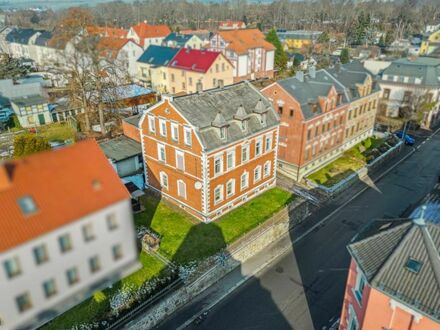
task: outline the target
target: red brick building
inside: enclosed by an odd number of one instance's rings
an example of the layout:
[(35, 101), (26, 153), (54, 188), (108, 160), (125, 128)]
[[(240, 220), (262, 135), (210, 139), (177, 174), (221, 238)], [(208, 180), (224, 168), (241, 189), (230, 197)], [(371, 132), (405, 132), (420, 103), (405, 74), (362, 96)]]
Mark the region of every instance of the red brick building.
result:
[(273, 104), (281, 119), (278, 158), (279, 156), (278, 171), (298, 181), (308, 174), (322, 167), (339, 156), (343, 150), (342, 146), (344, 138), (346, 115), (348, 104), (343, 94), (338, 92), (330, 75), (325, 70), (312, 71), (306, 76), (300, 71), (297, 76), (276, 82), (264, 88), (262, 92)]
[(141, 118), (140, 125), (145, 163), (147, 187), (161, 192), (164, 197), (177, 204), (196, 217), (206, 222), (213, 220), (276, 184), (275, 176), (279, 120), (270, 102), (249, 83), (243, 82), (234, 85), (180, 97), (166, 98), (149, 109)]

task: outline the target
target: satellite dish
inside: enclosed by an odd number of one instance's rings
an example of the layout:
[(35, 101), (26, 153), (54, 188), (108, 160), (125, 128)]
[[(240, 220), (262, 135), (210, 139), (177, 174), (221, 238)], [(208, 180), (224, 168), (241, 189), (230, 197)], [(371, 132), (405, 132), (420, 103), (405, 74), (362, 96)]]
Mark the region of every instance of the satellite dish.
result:
[(196, 190), (200, 190), (202, 187), (202, 183), (200, 182), (195, 182), (195, 185), (194, 186)]

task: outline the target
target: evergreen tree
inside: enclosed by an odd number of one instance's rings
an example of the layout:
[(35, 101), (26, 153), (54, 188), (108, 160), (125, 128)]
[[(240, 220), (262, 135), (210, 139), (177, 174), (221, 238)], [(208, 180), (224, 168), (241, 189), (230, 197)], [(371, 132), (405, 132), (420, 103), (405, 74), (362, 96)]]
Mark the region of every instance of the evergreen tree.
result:
[(288, 58), (286, 52), (285, 52), (281, 42), (278, 37), (274, 28), (272, 28), (268, 33), (266, 36), (266, 40), (275, 46), (275, 66), (279, 71), (283, 71), (286, 67)]
[(4, 54), (0, 55), (0, 79), (14, 79), (26, 76), (29, 71), (29, 68), (21, 64), (19, 59), (12, 58), (12, 57), (7, 54)]
[(345, 49), (342, 49), (340, 56), (340, 60), (342, 64), (348, 63), (350, 59), (349, 54), (349, 52), (347, 48), (343, 48)]
[(47, 150), (51, 148), (46, 138), (39, 136), (27, 134), (25, 135), (19, 135), (15, 137), (14, 142), (14, 158), (18, 158), (20, 157), (29, 155), (37, 152)]

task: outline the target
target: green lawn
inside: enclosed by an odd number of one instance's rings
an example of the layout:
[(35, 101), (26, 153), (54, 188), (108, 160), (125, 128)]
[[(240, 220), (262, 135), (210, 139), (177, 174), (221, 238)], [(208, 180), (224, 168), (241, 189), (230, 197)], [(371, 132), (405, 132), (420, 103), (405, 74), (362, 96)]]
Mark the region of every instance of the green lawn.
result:
[[(195, 260), (199, 260), (214, 254), (247, 232), (256, 227), (295, 198), (292, 194), (278, 188), (273, 188), (227, 214), (217, 221), (207, 224), (201, 223), (175, 207), (171, 207), (166, 203), (148, 195), (142, 198), (146, 210), (135, 215), (135, 225), (140, 226), (146, 226), (161, 235), (161, 240), (159, 250), (161, 254), (177, 264), (184, 264)], [(130, 286), (140, 287), (143, 283), (162, 273), (166, 266), (156, 258), (141, 252), (140, 260), (143, 266), (140, 270), (116, 283), (112, 289), (105, 290), (65, 313), (43, 328), (53, 330), (68, 329), (81, 323), (90, 323), (109, 312), (109, 298), (118, 288)]]
[(66, 123), (56, 123), (44, 126), (38, 128), (38, 134), (44, 136), (49, 141), (64, 141), (68, 139), (70, 139), (74, 140), (76, 131)]
[(193, 219), (182, 211), (170, 207), (165, 203), (159, 202), (152, 197), (148, 196), (143, 199), (147, 210), (134, 216), (137, 225), (144, 225), (161, 235), (161, 240), (159, 252), (166, 257), (176, 263), (183, 264), (194, 260), (198, 260), (214, 254), (218, 251), (261, 223), (291, 201), (293, 197), (290, 193), (278, 188), (274, 188), (260, 195), (238, 208), (228, 213), (216, 221), (208, 224), (203, 223), (195, 224)]
[(140, 287), (143, 283), (148, 281), (157, 276), (165, 269), (165, 265), (158, 259), (146, 253), (140, 253), (140, 261), (142, 265), (141, 269), (118, 282), (114, 284), (112, 288), (107, 289), (95, 295), (61, 315), (42, 328), (46, 330), (52, 330), (69, 329), (82, 323), (90, 323), (98, 319), (110, 311), (109, 299), (108, 298), (117, 291), (117, 289), (126, 287), (127, 285), (131, 286)]
[(325, 186), (330, 187), (366, 165), (367, 163), (367, 158), (365, 155), (370, 149), (376, 148), (383, 144), (383, 139), (370, 137), (348, 150), (340, 157), (326, 166), (308, 176), (308, 179)]

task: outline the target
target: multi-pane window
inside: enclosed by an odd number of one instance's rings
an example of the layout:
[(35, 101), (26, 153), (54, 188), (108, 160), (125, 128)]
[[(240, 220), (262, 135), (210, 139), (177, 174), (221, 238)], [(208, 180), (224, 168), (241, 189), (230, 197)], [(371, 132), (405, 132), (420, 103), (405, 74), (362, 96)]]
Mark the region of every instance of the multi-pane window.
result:
[(261, 178), (261, 166), (257, 166), (254, 170), (254, 182), (258, 182)]
[(168, 189), (168, 175), (166, 173), (162, 172), (160, 172), (160, 184), (162, 188), (164, 188)]
[(249, 185), (249, 177), (248, 172), (244, 172), (241, 176), (240, 184), (240, 188), (241, 190), (246, 189)]
[(57, 292), (55, 281), (54, 279), (50, 279), (44, 282), (43, 283), (43, 288), (45, 295), (46, 298), (48, 298), (56, 294)]
[(67, 281), (69, 285), (72, 285), (78, 282), (79, 282), (79, 276), (78, 271), (76, 267), (69, 268), (66, 272)]
[(171, 136), (174, 141), (178, 142), (179, 140), (179, 127), (177, 123), (171, 123)]
[(184, 127), (184, 141), (185, 145), (190, 146), (192, 145), (192, 141), (191, 128), (189, 127)]
[(89, 264), (90, 270), (93, 274), (94, 273), (100, 270), (101, 267), (99, 257), (97, 256), (93, 256), (93, 257), (89, 259)]
[(256, 140), (255, 145), (255, 156), (257, 156), (261, 155), (262, 151), (262, 140), (260, 139), (258, 140)]
[(93, 240), (95, 237), (93, 228), (92, 224), (86, 224), (88, 225), (84, 225), (82, 229), (84, 240), (87, 242)]
[(161, 144), (157, 144), (158, 155), (158, 159), (159, 161), (166, 162), (166, 157), (165, 146)]
[(361, 305), (362, 301), (363, 292), (365, 287), (365, 279), (362, 273), (358, 269), (355, 287), (354, 290), (354, 294), (359, 305)]
[(265, 177), (269, 176), (271, 171), (270, 166), (271, 168), (271, 163), (270, 161), (266, 161), (264, 165), (263, 173), (264, 177)]
[(122, 248), (121, 244), (117, 244), (112, 247), (112, 250), (113, 258), (115, 261), (121, 259), (123, 256)]
[(223, 199), (223, 185), (218, 185), (214, 190), (214, 202), (215, 204), (221, 202)]
[(148, 116), (148, 120), (149, 130), (150, 133), (154, 133), (156, 132), (155, 125), (155, 120), (153, 116)]
[(41, 244), (33, 249), (34, 258), (37, 265), (41, 264), (45, 262), (49, 259), (46, 247), (44, 244)]
[(233, 179), (231, 179), (227, 182), (226, 187), (226, 193), (229, 198), (231, 196), (234, 195), (235, 191), (235, 180)]
[(265, 139), (265, 151), (267, 152), (271, 150), (272, 148), (272, 137), (270, 136), (266, 136)]
[(218, 175), (222, 173), (223, 171), (223, 156), (221, 155), (217, 156), (216, 156), (214, 160), (214, 175)]
[(20, 312), (24, 312), (32, 308), (32, 304), (30, 295), (27, 291), (26, 293), (20, 295), (16, 297), (16, 301), (18, 309)]
[(175, 151), (176, 159), (176, 168), (179, 170), (184, 171), (185, 169), (185, 160), (184, 153), (181, 151), (177, 150)]
[(8, 278), (10, 278), (10, 279), (21, 274), (21, 269), (18, 257), (14, 257), (4, 261), (4, 267)]
[(243, 132), (247, 130), (247, 122), (246, 120), (242, 120), (241, 123), (241, 129)]
[(106, 218), (107, 226), (109, 230), (114, 230), (118, 227), (117, 216), (116, 218), (116, 213), (111, 213), (106, 216)]
[(167, 135), (167, 133), (166, 120), (162, 119), (159, 119), (159, 127), (160, 135), (164, 137), (168, 136)]
[(231, 150), (227, 152), (227, 169), (229, 170), (235, 167), (235, 150)]
[(58, 239), (61, 252), (65, 253), (66, 252), (71, 250), (72, 249), (72, 245), (70, 236), (69, 234), (65, 234), (61, 236)]
[(178, 180), (177, 183), (178, 196), (186, 199), (186, 185), (184, 181), (180, 180)]
[(242, 163), (245, 162), (247, 162), (249, 159), (249, 145), (243, 145), (242, 148), (242, 155), (241, 159)]

